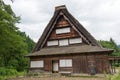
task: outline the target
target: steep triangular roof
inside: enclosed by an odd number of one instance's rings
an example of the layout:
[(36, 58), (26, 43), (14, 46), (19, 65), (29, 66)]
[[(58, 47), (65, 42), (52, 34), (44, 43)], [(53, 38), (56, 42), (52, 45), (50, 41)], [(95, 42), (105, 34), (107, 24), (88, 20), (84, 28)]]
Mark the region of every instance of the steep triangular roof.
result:
[(38, 51), (43, 47), (46, 41), (49, 36), (49, 35), (55, 26), (55, 24), (58, 18), (61, 14), (64, 14), (65, 16), (72, 25), (77, 29), (78, 33), (80, 33), (81, 37), (83, 37), (89, 45), (91, 45), (101, 47), (101, 46), (91, 34), (77, 21), (68, 11), (65, 6), (66, 5), (61, 5), (63, 6), (59, 6), (55, 8), (55, 11), (53, 16), (45, 29), (41, 37), (38, 41), (34, 49), (33, 48), (33, 52)]

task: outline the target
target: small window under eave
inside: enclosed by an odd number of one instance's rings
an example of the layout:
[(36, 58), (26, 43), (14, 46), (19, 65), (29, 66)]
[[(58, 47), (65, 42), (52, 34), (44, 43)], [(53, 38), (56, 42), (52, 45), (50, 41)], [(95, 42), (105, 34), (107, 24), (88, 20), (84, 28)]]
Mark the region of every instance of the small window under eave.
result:
[(70, 40), (69, 38), (69, 43), (72, 44), (82, 43), (82, 39), (80, 38), (71, 38)]
[(47, 46), (54, 46), (58, 45), (58, 40), (55, 40), (51, 41), (47, 41)]
[(68, 28), (64, 28), (56, 29), (56, 34), (69, 33), (70, 31), (70, 27), (66, 27)]
[(68, 39), (62, 39), (60, 40), (59, 41), (59, 46), (65, 46), (70, 45), (68, 43)]

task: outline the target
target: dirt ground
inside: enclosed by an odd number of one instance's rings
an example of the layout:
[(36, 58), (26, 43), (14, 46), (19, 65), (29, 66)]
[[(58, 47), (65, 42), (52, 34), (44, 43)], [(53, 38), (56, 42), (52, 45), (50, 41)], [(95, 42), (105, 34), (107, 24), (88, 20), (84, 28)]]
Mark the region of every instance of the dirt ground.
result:
[(91, 78), (86, 77), (82, 78), (84, 77), (23, 77), (25, 78), (21, 77), (23, 78), (19, 78), (9, 79), (12, 80), (107, 80), (104, 78), (93, 78), (89, 77)]

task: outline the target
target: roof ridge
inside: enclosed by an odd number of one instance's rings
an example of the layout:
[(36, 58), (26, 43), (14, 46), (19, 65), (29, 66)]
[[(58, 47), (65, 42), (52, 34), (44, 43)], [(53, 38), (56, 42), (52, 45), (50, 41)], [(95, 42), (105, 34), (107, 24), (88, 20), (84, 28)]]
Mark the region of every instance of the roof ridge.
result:
[(61, 6), (57, 6), (56, 5), (55, 10), (66, 9), (66, 6), (64, 5), (59, 5)]

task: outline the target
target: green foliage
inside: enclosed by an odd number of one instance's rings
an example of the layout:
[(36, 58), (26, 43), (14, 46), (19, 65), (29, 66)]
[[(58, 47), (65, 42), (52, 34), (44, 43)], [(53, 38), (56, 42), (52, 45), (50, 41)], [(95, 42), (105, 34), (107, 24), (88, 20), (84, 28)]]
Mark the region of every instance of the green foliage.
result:
[[(23, 56), (27, 55), (26, 54), (30, 53), (35, 44), (32, 39), (29, 38), (29, 36), (25, 36), (27, 35), (23, 32), (19, 31), (15, 24), (18, 23), (19, 23), (20, 17), (17, 17), (12, 10), (10, 6), (11, 5), (7, 5), (1, 0), (0, 1), (0, 67), (4, 67), (6, 70), (2, 70), (4, 71), (2, 73), (3, 75), (5, 71), (5, 73), (5, 74), (9, 74), (7, 73), (6, 72), (7, 69), (14, 69), (18, 71), (22, 71), (26, 70), (27, 67), (28, 69), (28, 64), (29, 62), (28, 63), (29, 60)], [(11, 72), (8, 70), (11, 74), (13, 72)]]
[(111, 37), (110, 40), (111, 41), (105, 41), (101, 40), (99, 41), (104, 48), (109, 48), (114, 50), (114, 52), (110, 55), (113, 56), (120, 56), (120, 50), (116, 43), (115, 42)]
[(31, 52), (31, 51), (35, 45), (35, 44), (32, 39), (28, 36), (26, 36), (25, 32), (22, 32), (18, 31), (18, 35), (22, 36), (24, 42), (27, 43), (27, 51), (30, 52)]
[(23, 76), (27, 73), (23, 71), (21, 72), (19, 72), (15, 69), (3, 68), (5, 67), (0, 67), (0, 80), (10, 80), (8, 79), (13, 78), (17, 76)]
[(120, 45), (118, 45), (118, 46), (120, 50)]
[(116, 77), (112, 80), (120, 80), (120, 72), (117, 76), (118, 77)]
[(1, 67), (0, 70), (0, 75), (3, 76), (7, 76), (16, 75), (17, 73), (16, 69), (10, 69), (6, 68), (8, 69)]

